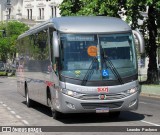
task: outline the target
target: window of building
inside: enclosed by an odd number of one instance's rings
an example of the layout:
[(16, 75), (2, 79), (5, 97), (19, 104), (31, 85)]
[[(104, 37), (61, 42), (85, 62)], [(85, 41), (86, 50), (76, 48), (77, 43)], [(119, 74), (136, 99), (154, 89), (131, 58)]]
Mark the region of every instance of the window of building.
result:
[(44, 8), (39, 8), (39, 15), (38, 19), (41, 20), (45, 19), (44, 18)]
[(8, 16), (7, 14), (9, 20), (11, 17), (11, 8), (8, 8)]
[(27, 19), (33, 20), (31, 19), (33, 19), (32, 16), (32, 9), (27, 9)]
[(51, 16), (52, 18), (57, 16), (57, 7), (56, 6), (52, 6), (51, 9)]
[(10, 4), (11, 0), (7, 0), (7, 4)]
[(27, 19), (29, 19), (29, 9), (27, 9)]
[(30, 9), (30, 18), (32, 21), (32, 9)]
[(39, 8), (39, 15), (38, 19), (40, 20), (44, 19), (44, 8)]

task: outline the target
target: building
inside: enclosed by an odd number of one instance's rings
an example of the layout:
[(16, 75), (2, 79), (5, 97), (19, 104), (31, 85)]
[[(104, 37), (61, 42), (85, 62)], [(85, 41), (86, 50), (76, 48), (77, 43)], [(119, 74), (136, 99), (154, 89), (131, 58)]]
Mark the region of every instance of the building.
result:
[(23, 22), (31, 26), (35, 25), (35, 24), (43, 22), (51, 18), (55, 17), (59, 17), (60, 15), (60, 11), (58, 7), (62, 0), (1, 0), (0, 3), (0, 21), (9, 20), (18, 20)]
[(0, 21), (3, 21), (9, 19), (17, 19), (17, 18), (19, 15), (19, 9), (17, 9), (21, 7), (20, 3), (21, 5), (22, 1), (20, 0), (12, 0), (12, 3), (11, 0), (1, 0), (0, 3)]

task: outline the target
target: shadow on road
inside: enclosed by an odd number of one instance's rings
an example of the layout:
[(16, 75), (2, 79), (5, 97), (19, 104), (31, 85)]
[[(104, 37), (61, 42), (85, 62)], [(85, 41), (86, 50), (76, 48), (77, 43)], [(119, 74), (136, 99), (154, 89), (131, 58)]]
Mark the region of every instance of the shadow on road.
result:
[(118, 117), (120, 118), (110, 118), (108, 114), (98, 114), (94, 113), (82, 114), (71, 114), (65, 115), (67, 116), (63, 119), (58, 120), (66, 124), (75, 124), (82, 123), (80, 124), (85, 123), (96, 123), (111, 122), (119, 122), (134, 121), (139, 121), (144, 119), (146, 117), (142, 114), (140, 114), (133, 112), (121, 112), (120, 116)]
[[(91, 123), (95, 123), (112, 122), (121, 122), (134, 121), (138, 121), (142, 120), (146, 117), (153, 117), (150, 115), (144, 114), (140, 114), (135, 112), (129, 111), (124, 111), (120, 114), (119, 118), (110, 118), (108, 114), (103, 114), (89, 113), (73, 114), (63, 114), (63, 118), (59, 119), (58, 121), (59, 121), (65, 124), (74, 124)], [(50, 108), (40, 104), (36, 102), (34, 102), (34, 106), (32, 108), (46, 115), (48, 115), (52, 120), (52, 116)], [(26, 103), (25, 101), (23, 102), (22, 103), (26, 105)]]

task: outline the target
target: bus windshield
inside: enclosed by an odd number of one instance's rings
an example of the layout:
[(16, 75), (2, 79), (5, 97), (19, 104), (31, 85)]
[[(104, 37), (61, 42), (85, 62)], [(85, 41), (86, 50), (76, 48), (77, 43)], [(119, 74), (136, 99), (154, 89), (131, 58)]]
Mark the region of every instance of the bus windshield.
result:
[[(62, 67), (60, 72), (62, 76), (76, 79), (83, 80), (87, 77), (87, 81), (98, 80), (116, 80), (118, 79), (114, 71), (115, 69), (119, 77), (123, 79), (123, 78), (131, 76), (137, 74), (137, 67), (135, 49), (132, 34), (130, 33), (126, 33), (124, 34), (61, 34), (60, 39), (61, 43), (60, 47), (61, 60)], [(104, 71), (107, 72), (107, 75), (103, 75)], [(109, 64), (109, 60), (112, 64), (112, 65)], [(113, 71), (112, 66), (113, 64), (114, 69)]]

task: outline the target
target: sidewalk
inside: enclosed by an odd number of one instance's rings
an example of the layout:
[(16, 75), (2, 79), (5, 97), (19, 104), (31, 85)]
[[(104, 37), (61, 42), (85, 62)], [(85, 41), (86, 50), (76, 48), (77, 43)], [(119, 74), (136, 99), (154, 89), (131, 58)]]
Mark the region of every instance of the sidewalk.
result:
[(139, 95), (144, 96), (152, 97), (159, 98), (160, 98), (160, 85), (141, 85), (141, 94)]

